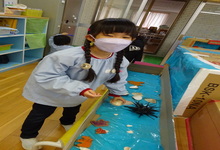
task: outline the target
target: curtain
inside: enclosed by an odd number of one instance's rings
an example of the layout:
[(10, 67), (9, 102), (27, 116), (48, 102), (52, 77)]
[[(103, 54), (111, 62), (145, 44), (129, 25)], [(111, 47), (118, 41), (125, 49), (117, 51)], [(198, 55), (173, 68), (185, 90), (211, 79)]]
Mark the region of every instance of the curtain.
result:
[(122, 15), (123, 10), (118, 8), (112, 8), (114, 7), (110, 8), (110, 9), (108, 14), (106, 15), (107, 12), (109, 8), (106, 6), (104, 7), (103, 7), (100, 17), (99, 16), (98, 21), (99, 19), (110, 18), (120, 18)]
[[(159, 27), (160, 25), (164, 25), (167, 22), (168, 18), (169, 15), (167, 13), (153, 12), (149, 12), (148, 16), (146, 17), (145, 21), (142, 26), (142, 27), (147, 28), (152, 27), (150, 26)], [(139, 19), (137, 23), (137, 26), (139, 26), (143, 18), (146, 13), (146, 11), (144, 11)]]

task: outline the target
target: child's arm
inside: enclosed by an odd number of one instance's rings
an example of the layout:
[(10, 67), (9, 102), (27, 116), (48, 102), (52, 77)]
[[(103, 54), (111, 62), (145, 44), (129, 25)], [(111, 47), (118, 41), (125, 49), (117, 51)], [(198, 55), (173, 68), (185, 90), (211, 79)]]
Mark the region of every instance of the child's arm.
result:
[(57, 93), (58, 94), (64, 94), (70, 96), (79, 96), (82, 90), (90, 88), (89, 85), (79, 80), (73, 80), (66, 74), (66, 70), (67, 70), (69, 65), (70, 67), (73, 63), (73, 59), (76, 59), (70, 55), (63, 57), (65, 56), (55, 55), (57, 54), (52, 54), (47, 56), (46, 56), (38, 65), (35, 69), (33, 79), (34, 77), (35, 82), (37, 82), (39, 86), (46, 90), (53, 91)]

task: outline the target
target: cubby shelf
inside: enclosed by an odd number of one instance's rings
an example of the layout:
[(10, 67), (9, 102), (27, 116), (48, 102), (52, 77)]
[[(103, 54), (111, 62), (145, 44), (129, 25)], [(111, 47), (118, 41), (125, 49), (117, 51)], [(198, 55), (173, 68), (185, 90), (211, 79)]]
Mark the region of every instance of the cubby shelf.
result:
[(19, 32), (16, 34), (0, 34), (0, 45), (13, 44), (8, 50), (0, 50), (0, 57), (6, 55), (9, 61), (7, 62), (1, 62), (1, 59), (0, 62), (0, 72), (1, 72), (30, 63), (37, 61), (43, 58), (44, 49), (46, 41), (46, 36), (48, 24), (49, 19), (45, 17), (32, 17), (18, 16), (14, 16), (0, 15), (0, 21), (4, 20), (5, 19), (12, 19), (16, 20), (16, 28)]

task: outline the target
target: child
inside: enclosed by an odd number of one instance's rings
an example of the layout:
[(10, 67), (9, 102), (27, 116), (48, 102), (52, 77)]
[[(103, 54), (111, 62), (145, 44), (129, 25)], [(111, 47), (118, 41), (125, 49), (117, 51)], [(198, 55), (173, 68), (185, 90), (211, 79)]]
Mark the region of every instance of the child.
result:
[(50, 54), (57, 51), (65, 49), (72, 48), (71, 44), (70, 46), (71, 39), (68, 35), (68, 33), (61, 33), (63, 34), (58, 34), (54, 36), (51, 36), (49, 39), (50, 52), (48, 53)]
[(118, 18), (109, 18), (94, 22), (90, 27), (86, 36), (84, 47), (74, 47), (47, 55), (37, 66), (28, 80), (24, 88), (23, 96), (29, 100), (34, 102), (32, 110), (24, 122), (21, 131), (22, 131), (21, 136), (22, 145), (24, 149), (30, 149), (33, 144), (37, 142), (36, 137), (46, 118), (50, 116), (54, 112), (57, 107), (64, 107), (63, 115), (60, 119), (61, 125), (63, 125), (66, 130), (71, 127), (80, 108), (80, 105), (88, 98), (100, 97), (101, 95), (93, 90), (103, 84), (108, 88), (111, 96), (115, 97), (113, 100), (117, 98), (125, 102), (125, 100), (119, 95), (127, 95), (128, 93), (125, 87), (127, 75), (127, 67), (129, 63), (125, 57), (123, 57), (123, 49), (129, 45), (136, 37), (137, 33), (135, 24), (126, 19)]
[(124, 55), (128, 60), (129, 62), (134, 63), (136, 61), (140, 61), (142, 60), (143, 52), (145, 44), (145, 40), (143, 36), (137, 36), (135, 40), (126, 48), (124, 50), (125, 54)]

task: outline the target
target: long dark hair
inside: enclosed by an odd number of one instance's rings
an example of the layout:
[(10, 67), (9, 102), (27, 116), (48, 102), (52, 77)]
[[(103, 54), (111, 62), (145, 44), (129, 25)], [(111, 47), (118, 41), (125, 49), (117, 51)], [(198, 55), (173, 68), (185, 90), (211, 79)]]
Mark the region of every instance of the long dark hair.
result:
[[(137, 35), (136, 25), (132, 22), (129, 20), (122, 18), (108, 18), (100, 20), (99, 20), (93, 23), (88, 30), (88, 33), (86, 34), (90, 34), (95, 37), (100, 33), (109, 34), (116, 32), (119, 33), (125, 33), (129, 35), (134, 39)], [(107, 82), (115, 83), (114, 82), (120, 81), (119, 71), (120, 73), (120, 64), (122, 63), (123, 59), (123, 55), (124, 53), (122, 49), (121, 51), (117, 52), (117, 55), (116, 60), (114, 66), (115, 71), (115, 76)], [(86, 63), (90, 63), (91, 59), (90, 50), (90, 43), (92, 42), (86, 39), (84, 44), (85, 52)], [(91, 68), (90, 67), (87, 77), (83, 80), (91, 82), (96, 76), (96, 75), (93, 69)]]
[(65, 35), (56, 35), (55, 37), (54, 35), (53, 41), (54, 39), (54, 44), (60, 46), (65, 45), (69, 45), (71, 41), (71, 38), (69, 36)]

